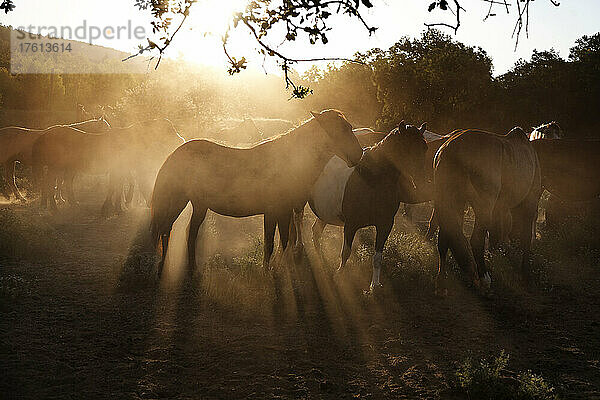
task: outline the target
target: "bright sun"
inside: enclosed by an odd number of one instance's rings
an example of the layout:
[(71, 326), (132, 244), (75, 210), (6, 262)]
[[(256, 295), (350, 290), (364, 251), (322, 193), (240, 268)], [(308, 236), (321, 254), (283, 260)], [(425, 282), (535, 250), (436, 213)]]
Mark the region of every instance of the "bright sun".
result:
[(192, 8), (189, 19), (186, 24), (187, 28), (181, 34), (174, 42), (175, 46), (182, 55), (187, 59), (205, 64), (216, 65), (223, 65), (224, 61), (224, 55), (222, 47), (221, 37), (225, 34), (232, 20), (233, 14), (244, 9), (249, 0), (201, 0)]

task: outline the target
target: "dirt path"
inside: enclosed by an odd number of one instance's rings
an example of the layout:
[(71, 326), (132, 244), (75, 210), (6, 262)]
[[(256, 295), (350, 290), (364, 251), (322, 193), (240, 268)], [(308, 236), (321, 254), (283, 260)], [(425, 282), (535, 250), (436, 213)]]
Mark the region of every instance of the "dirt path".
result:
[[(459, 396), (448, 388), (457, 364), (470, 354), (476, 357), (496, 355), (504, 348), (511, 356), (511, 368), (539, 372), (567, 398), (600, 398), (600, 283), (597, 276), (589, 276), (583, 287), (557, 283), (552, 290), (482, 299), (458, 285), (447, 299), (435, 298), (430, 279), (408, 280), (387, 285), (383, 297), (376, 300), (361, 296), (369, 281), (369, 266), (358, 259), (352, 261), (348, 272), (336, 277), (306, 260), (296, 268), (284, 267), (269, 275), (247, 267), (257, 260), (213, 256), (239, 243), (220, 240), (215, 228), (237, 231), (239, 241), (260, 232), (260, 218), (236, 226), (234, 221), (214, 222), (207, 227), (204, 234), (217, 240), (207, 242), (204, 273), (190, 277), (171, 266), (163, 283), (119, 290), (125, 262), (137, 234), (147, 221), (147, 210), (137, 209), (105, 221), (97, 217), (98, 202), (88, 201), (77, 210), (54, 216), (39, 213), (30, 207), (15, 207), (15, 212), (23, 218), (53, 226), (66, 245), (56, 257), (33, 262), (0, 260), (0, 276), (15, 289), (1, 298), (0, 347), (1, 354), (0, 385), (3, 398), (447, 398)], [(333, 232), (329, 239), (331, 247), (338, 233)]]

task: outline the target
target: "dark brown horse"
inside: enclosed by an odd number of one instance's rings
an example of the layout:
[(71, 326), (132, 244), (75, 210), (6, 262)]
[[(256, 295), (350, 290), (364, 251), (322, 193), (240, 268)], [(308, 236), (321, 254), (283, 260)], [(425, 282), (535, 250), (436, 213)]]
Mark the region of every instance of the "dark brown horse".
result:
[[(422, 174), (425, 176), (425, 180), (431, 182), (433, 178), (433, 159), (435, 154), (439, 148), (445, 141), (447, 137), (425, 130), (423, 136), (427, 144), (427, 150)], [(290, 240), (297, 255), (301, 254), (304, 248), (302, 229), (302, 224), (304, 213), (304, 207), (294, 210), (294, 219), (290, 236)], [(353, 131), (363, 149), (373, 146), (385, 138), (388, 133), (378, 132), (370, 128), (358, 128)], [(418, 189), (418, 197), (420, 201), (416, 203), (431, 201), (433, 198), (433, 189), (430, 184), (422, 184)], [(410, 218), (411, 207), (416, 206), (412, 203), (405, 203), (405, 209), (406, 213)]]
[(207, 140), (192, 140), (181, 146), (170, 155), (160, 169), (155, 184), (152, 199), (152, 231), (155, 242), (162, 246), (162, 257), (159, 267), (159, 275), (162, 270), (167, 251), (169, 236), (174, 222), (186, 205), (191, 202), (193, 209), (188, 238), (188, 261), (190, 269), (196, 266), (195, 251), (198, 232), (208, 209), (223, 215), (239, 217), (264, 214), (264, 265), (268, 266), (273, 251), (275, 230), (278, 225), (283, 250), (287, 246), (290, 222), (293, 209), (306, 203), (311, 188), (328, 160), (334, 155), (338, 155), (350, 165), (357, 164), (362, 155), (362, 149), (352, 131), (352, 127), (341, 113), (335, 110), (327, 110), (318, 114), (312, 113), (313, 118), (287, 133), (249, 148), (236, 148), (226, 147)]
[(350, 255), (354, 237), (358, 229), (368, 226), (376, 226), (375, 254), (373, 258), (373, 276), (371, 284), (371, 290), (379, 287), (383, 248), (392, 228), (395, 215), (401, 202), (409, 203), (420, 202), (417, 187), (424, 183), (425, 155), (427, 148), (423, 135), (425, 131), (425, 123), (419, 128), (401, 122), (399, 126), (387, 135), (378, 143), (366, 150), (362, 159), (356, 167), (348, 167), (339, 157), (333, 157), (325, 167), (312, 189), (309, 204), (317, 218), (312, 228), (314, 245), (322, 260), (324, 260), (320, 242), (323, 231), (328, 224), (344, 226), (344, 238), (340, 264), (338, 270), (343, 269)]
[[(491, 280), (485, 266), (484, 253), (486, 233), (490, 232), (490, 243), (496, 243), (505, 239), (511, 231), (519, 240), (523, 251), (522, 270), (526, 277), (529, 272), (531, 244), (538, 200), (541, 194), (540, 170), (538, 157), (522, 128), (514, 128), (505, 137), (478, 130), (466, 130), (455, 133), (441, 146), (435, 158), (434, 176), (435, 188), (434, 204), (436, 217), (440, 230), (438, 240), (439, 264), (438, 285), (446, 273), (447, 255), (449, 248), (461, 268), (469, 274), (475, 286), (480, 288), (480, 279), (488, 286)], [(469, 243), (462, 232), (465, 206), (470, 204), (475, 214), (475, 226)]]

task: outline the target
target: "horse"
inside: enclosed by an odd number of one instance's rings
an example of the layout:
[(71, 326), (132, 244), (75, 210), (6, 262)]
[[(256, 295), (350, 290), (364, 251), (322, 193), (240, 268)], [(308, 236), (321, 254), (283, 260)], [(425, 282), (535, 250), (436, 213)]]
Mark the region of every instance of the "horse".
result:
[(152, 190), (152, 186), (159, 168), (166, 157), (174, 150), (185, 141), (174, 126), (171, 121), (166, 118), (159, 118), (151, 120), (138, 122), (126, 127), (113, 127), (110, 132), (115, 138), (120, 138), (125, 144), (121, 151), (123, 155), (121, 162), (121, 168), (112, 170), (110, 177), (108, 194), (102, 209), (102, 214), (107, 215), (113, 210), (121, 211), (123, 188), (126, 182), (130, 184), (124, 199), (127, 206), (131, 205), (136, 184), (143, 198), (149, 203)]
[(402, 121), (399, 126), (386, 135), (381, 141), (366, 150), (360, 162), (354, 167), (349, 167), (339, 158), (335, 156), (329, 161), (313, 187), (309, 201), (310, 207), (317, 217), (312, 227), (313, 242), (322, 263), (324, 259), (320, 241), (323, 231), (328, 224), (343, 226), (344, 234), (343, 247), (338, 272), (343, 269), (350, 255), (354, 237), (358, 229), (368, 226), (376, 226), (375, 253), (373, 259), (373, 275), (370, 287), (371, 291), (380, 287), (380, 273), (382, 265), (382, 252), (394, 223), (394, 218), (401, 202), (408, 203), (421, 202), (416, 188), (422, 183), (427, 146), (423, 136), (426, 126), (424, 122), (419, 129)]
[(240, 217), (264, 214), (264, 267), (268, 268), (273, 251), (275, 230), (278, 226), (282, 248), (287, 249), (289, 227), (293, 209), (305, 204), (308, 199), (310, 190), (325, 165), (333, 155), (337, 155), (351, 165), (356, 165), (362, 157), (362, 149), (352, 131), (352, 127), (341, 112), (336, 110), (325, 110), (320, 113), (311, 112), (312, 117), (299, 126), (286, 133), (248, 148), (227, 147), (208, 140), (198, 139), (186, 142), (169, 155), (158, 172), (151, 201), (151, 230), (154, 243), (162, 252), (157, 273), (161, 274), (167, 252), (169, 236), (174, 222), (186, 205), (191, 202), (193, 209), (187, 243), (189, 269), (196, 267), (195, 250), (198, 231), (203, 222), (208, 209), (222, 215)]
[(34, 143), (32, 150), (34, 173), (41, 185), (42, 198), (41, 199), (42, 207), (49, 205), (52, 210), (56, 210), (56, 204), (54, 196), (55, 185), (63, 182), (69, 203), (74, 206), (76, 202), (73, 192), (73, 179), (76, 174), (83, 172), (104, 174), (114, 168), (118, 168), (122, 155), (122, 150), (125, 144), (121, 138), (116, 138), (111, 131), (101, 134), (87, 133), (81, 130), (67, 126), (57, 126), (51, 128)]
[(554, 121), (541, 125), (537, 127), (532, 127), (532, 131), (529, 135), (529, 140), (531, 141), (541, 139), (559, 139), (563, 138), (563, 133), (561, 128), (557, 122)]
[(232, 128), (224, 128), (219, 131), (217, 135), (217, 140), (232, 145), (238, 145), (244, 143), (255, 143), (264, 139), (262, 133), (257, 127), (253, 120), (249, 118), (245, 118), (240, 124)]
[[(503, 136), (479, 130), (471, 129), (456, 132), (439, 148), (434, 161), (434, 213), (440, 229), (438, 239), (439, 266), (436, 287), (440, 287), (440, 280), (446, 275), (447, 255), (449, 248), (461, 268), (469, 274), (475, 288), (482, 288), (481, 279), (487, 288), (491, 283), (491, 277), (485, 266), (484, 253), (486, 233), (490, 233), (490, 244), (495, 245), (505, 240), (511, 231), (520, 242), (522, 257), (521, 269), (524, 277), (528, 277), (530, 262), (530, 250), (537, 211), (537, 204), (542, 192), (539, 160), (534, 148), (523, 130), (517, 126)], [(464, 208), (469, 203), (475, 212), (475, 226), (469, 243), (463, 233)]]
[[(426, 175), (426, 180), (431, 182), (433, 175), (433, 158), (438, 149), (447, 137), (425, 130), (423, 136), (427, 144), (426, 161), (423, 167)], [(290, 240), (293, 245), (294, 251), (297, 255), (302, 253), (304, 246), (302, 232), (302, 223), (304, 216), (304, 205), (300, 208), (294, 210), (292, 229), (290, 233)], [(371, 128), (365, 127), (353, 129), (353, 132), (357, 138), (361, 146), (365, 149), (373, 146), (385, 138), (388, 133), (380, 132), (374, 130)], [(433, 199), (432, 187), (427, 187), (427, 185), (422, 185), (419, 189), (419, 196), (420, 202), (425, 202)], [(406, 203), (405, 210), (409, 216), (412, 208), (415, 203)]]
[(550, 225), (556, 225), (556, 220), (563, 202), (590, 201), (597, 199), (600, 195), (600, 175), (597, 168), (600, 163), (600, 140), (537, 139), (531, 142), (538, 156), (540, 162), (542, 186), (551, 194), (546, 211), (546, 222)]
[(3, 178), (7, 182), (10, 192), (4, 194), (8, 200), (13, 193), (19, 201), (25, 202), (25, 199), (16, 186), (15, 175), (15, 166), (17, 161), (23, 164), (31, 164), (32, 159), (31, 155), (32, 147), (36, 140), (41, 136), (58, 128), (67, 126), (82, 130), (86, 132), (104, 132), (110, 129), (110, 124), (102, 117), (97, 119), (93, 119), (68, 125), (56, 125), (43, 129), (33, 129), (18, 127), (6, 127), (0, 129), (0, 163), (3, 167)]

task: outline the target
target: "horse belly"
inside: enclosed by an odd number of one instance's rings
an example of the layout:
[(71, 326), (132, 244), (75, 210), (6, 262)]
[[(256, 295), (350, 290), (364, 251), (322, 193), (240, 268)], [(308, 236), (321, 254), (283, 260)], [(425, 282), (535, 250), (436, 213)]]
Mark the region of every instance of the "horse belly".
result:
[(310, 202), (311, 207), (317, 216), (326, 223), (336, 225), (344, 225), (342, 207), (346, 185), (355, 168), (349, 168), (343, 160), (335, 155), (327, 164), (317, 180), (311, 191)]

